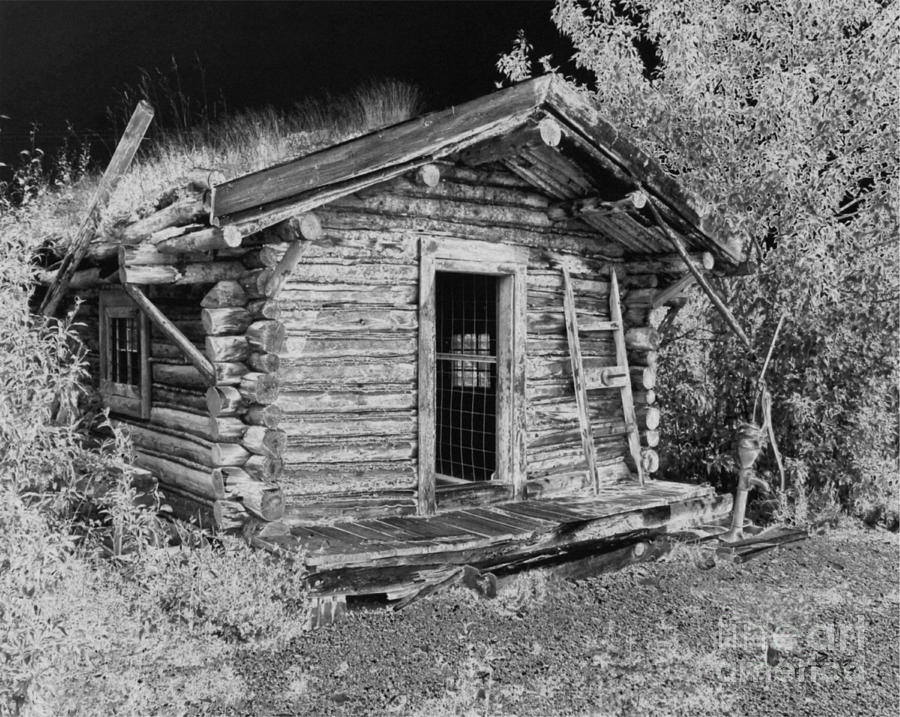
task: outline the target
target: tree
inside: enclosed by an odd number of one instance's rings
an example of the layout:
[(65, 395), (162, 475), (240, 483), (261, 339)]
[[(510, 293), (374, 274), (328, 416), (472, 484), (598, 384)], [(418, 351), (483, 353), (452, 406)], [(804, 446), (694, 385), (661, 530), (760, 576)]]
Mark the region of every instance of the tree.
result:
[[(900, 279), (897, 262), (898, 206), (898, 97), (898, 3), (869, 0), (775, 0), (771, 2), (720, 0), (595, 0), (588, 5), (574, 0), (557, 0), (551, 20), (574, 47), (573, 63), (590, 77), (588, 91), (604, 114), (653, 154), (698, 198), (723, 235), (739, 238), (754, 261), (752, 276), (717, 282), (762, 357), (781, 314), (787, 317), (767, 377), (774, 400), (773, 418), (794, 488), (810, 487), (856, 508), (897, 504), (898, 310)], [(670, 360), (668, 415), (669, 472), (680, 475), (702, 464), (726, 467), (731, 422), (752, 413), (753, 387), (759, 368), (711, 311), (702, 311), (674, 326), (681, 337), (666, 348)], [(528, 72), (527, 60), (518, 60), (518, 70)], [(515, 56), (503, 55), (507, 71)], [(704, 371), (690, 370), (699, 361)]]

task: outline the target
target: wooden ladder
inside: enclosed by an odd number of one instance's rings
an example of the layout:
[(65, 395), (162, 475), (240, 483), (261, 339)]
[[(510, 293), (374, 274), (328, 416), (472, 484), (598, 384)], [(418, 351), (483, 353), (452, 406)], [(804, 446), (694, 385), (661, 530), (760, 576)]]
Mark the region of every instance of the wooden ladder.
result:
[(610, 270), (610, 321), (586, 320), (580, 330), (588, 332), (612, 331), (615, 347), (616, 365), (608, 367), (585, 366), (582, 356), (579, 334), (579, 325), (571, 279), (568, 269), (562, 266), (565, 319), (581, 439), (590, 476), (596, 492), (601, 486), (592, 431), (589, 418), (587, 390), (596, 389), (620, 389), (621, 399), (630, 455), (635, 464), (639, 483), (643, 486), (645, 478), (640, 445), (640, 440), (633, 398), (625, 341), (617, 277), (614, 270)]

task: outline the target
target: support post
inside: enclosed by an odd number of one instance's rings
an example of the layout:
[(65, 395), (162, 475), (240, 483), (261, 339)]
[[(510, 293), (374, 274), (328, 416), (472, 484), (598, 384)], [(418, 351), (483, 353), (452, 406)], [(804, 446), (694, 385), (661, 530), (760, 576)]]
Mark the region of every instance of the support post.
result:
[(639, 187), (648, 197), (647, 205), (657, 224), (667, 237), (694, 277), (699, 285), (707, 295), (736, 336), (740, 339), (751, 352), (753, 351), (752, 344), (746, 334), (737, 322), (733, 315), (705, 278), (702, 273), (693, 262), (679, 239), (659, 213), (653, 200), (649, 198), (649, 194), (644, 187)]

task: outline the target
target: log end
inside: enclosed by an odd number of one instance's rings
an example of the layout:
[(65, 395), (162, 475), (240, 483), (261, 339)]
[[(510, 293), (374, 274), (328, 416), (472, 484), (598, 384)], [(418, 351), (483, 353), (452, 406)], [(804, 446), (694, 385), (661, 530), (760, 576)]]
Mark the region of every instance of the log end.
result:
[(557, 121), (550, 117), (546, 117), (539, 122), (538, 127), (541, 139), (546, 146), (555, 147), (559, 145), (562, 137), (562, 129)]
[(427, 164), (419, 167), (415, 174), (415, 181), (419, 184), (431, 188), (436, 187), (440, 181), (440, 168), (434, 164)]

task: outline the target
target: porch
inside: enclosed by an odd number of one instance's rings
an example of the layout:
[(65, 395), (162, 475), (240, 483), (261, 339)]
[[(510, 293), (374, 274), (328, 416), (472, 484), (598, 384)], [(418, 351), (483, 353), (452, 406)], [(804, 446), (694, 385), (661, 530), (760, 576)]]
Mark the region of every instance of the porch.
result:
[(601, 487), (599, 493), (585, 497), (561, 497), (522, 501), (507, 501), (482, 506), (451, 509), (432, 516), (405, 516), (350, 520), (327, 525), (312, 525), (290, 520), (288, 534), (256, 537), (262, 548), (305, 552), (304, 561), (310, 572), (310, 585), (315, 594), (340, 596), (386, 594), (389, 599), (403, 598), (441, 579), (450, 567), (469, 566), (484, 572), (506, 573), (575, 555), (601, 552), (651, 537), (720, 519), (731, 510), (731, 495), (717, 495), (710, 486), (650, 480), (641, 487), (635, 480)]

